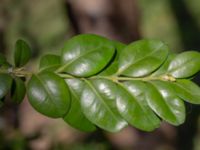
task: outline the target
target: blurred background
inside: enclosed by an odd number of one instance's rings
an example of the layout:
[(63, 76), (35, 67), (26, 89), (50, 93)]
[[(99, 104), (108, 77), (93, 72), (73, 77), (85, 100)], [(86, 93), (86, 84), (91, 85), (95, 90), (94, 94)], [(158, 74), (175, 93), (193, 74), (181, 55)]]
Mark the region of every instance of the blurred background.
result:
[[(30, 1), (24, 0), (0, 0), (0, 52), (6, 54), (11, 62), (16, 40), (20, 38), (25, 39), (31, 45), (33, 52), (32, 64), (28, 65), (34, 69), (37, 68), (38, 61), (42, 54), (47, 53), (60, 53), (60, 49), (65, 41), (76, 34), (85, 33), (95, 33), (127, 44), (131, 42), (142, 38), (159, 39), (168, 44), (172, 51), (179, 52), (186, 50), (200, 50), (200, 0), (94, 0), (34, 0)], [(19, 105), (12, 104), (8, 99), (4, 107), (0, 108), (0, 150), (200, 150), (200, 106), (195, 106), (187, 104), (187, 119), (185, 123), (179, 127), (175, 127), (163, 122), (160, 128), (150, 133), (143, 132), (131, 127), (126, 128), (119, 133), (113, 134), (101, 130), (91, 133), (84, 133), (70, 127), (65, 122), (60, 119), (50, 119), (36, 112), (25, 99), (23, 103)], [(199, 77), (194, 78), (199, 85)]]

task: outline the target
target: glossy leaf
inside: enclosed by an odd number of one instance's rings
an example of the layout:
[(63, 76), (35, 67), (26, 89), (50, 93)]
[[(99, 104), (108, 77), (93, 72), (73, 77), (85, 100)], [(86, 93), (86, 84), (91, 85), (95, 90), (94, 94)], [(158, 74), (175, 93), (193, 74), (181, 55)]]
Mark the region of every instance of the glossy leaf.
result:
[(145, 98), (145, 93), (144, 88), (145, 90), (146, 86), (143, 82), (139, 81), (128, 81), (119, 85), (117, 95), (117, 107), (120, 113), (126, 121), (137, 128), (146, 131), (151, 131), (159, 127), (160, 123), (160, 121), (159, 119), (150, 108), (147, 103)]
[(127, 46), (123, 51), (120, 56), (119, 61), (119, 69), (117, 73), (119, 75), (123, 75), (133, 77), (138, 77), (145, 76), (151, 73), (159, 67), (164, 62), (167, 57), (168, 53), (168, 48), (163, 42), (155, 40), (139, 40), (141, 41), (134, 42)]
[(16, 42), (14, 55), (15, 65), (16, 67), (20, 67), (25, 65), (29, 60), (31, 56), (31, 50), (28, 44), (23, 40), (19, 40)]
[(169, 54), (169, 55), (166, 60), (160, 67), (161, 68), (159, 68), (154, 72), (150, 75), (153, 76), (160, 76), (166, 74), (167, 74), (169, 65), (172, 60), (173, 59), (174, 59), (176, 55), (174, 54)]
[(25, 96), (26, 92), (26, 88), (24, 83), (25, 82), (20, 79), (21, 78), (16, 77), (13, 82), (11, 93), (12, 97), (11, 96), (12, 101), (14, 101), (15, 103), (19, 103), (18, 104), (22, 102)]
[[(178, 125), (182, 123), (182, 118), (185, 118), (183, 117), (178, 115), (182, 110), (182, 113), (184, 113), (182, 103), (174, 94), (173, 96), (172, 90), (170, 87), (170, 86), (160, 83), (155, 83), (154, 81), (154, 84), (147, 84), (146, 95), (146, 99), (149, 105), (154, 112), (164, 120), (174, 125)], [(169, 100), (170, 97), (174, 99)], [(162, 89), (159, 89), (160, 87)], [(159, 85), (159, 88), (158, 87)], [(175, 108), (177, 109), (174, 109)]]
[(0, 74), (0, 99), (2, 99), (9, 91), (11, 87), (12, 81), (12, 79), (10, 75), (6, 74)]
[(62, 62), (61, 61), (62, 66), (56, 71), (61, 72), (65, 72), (75, 76), (83, 77), (87, 77), (95, 74), (99, 72), (109, 63), (113, 56), (115, 52), (114, 46), (113, 46), (112, 42), (111, 42), (105, 38), (96, 35), (88, 34), (82, 34), (84, 35), (79, 35), (74, 37), (65, 43), (65, 45), (63, 49), (62, 50), (61, 58)]
[(186, 78), (192, 76), (198, 72), (200, 71), (200, 54), (199, 52), (191, 51), (187, 51), (189, 52), (185, 52), (178, 55), (173, 59), (169, 65), (168, 72), (173, 76), (177, 78)]
[(68, 112), (70, 105), (70, 95), (68, 87), (64, 79), (61, 78), (57, 75), (51, 72), (43, 72), (37, 75), (33, 75), (29, 82), (28, 83), (27, 93), (28, 95), (29, 101), (34, 108), (39, 112), (47, 116), (55, 118), (62, 117)]
[(39, 65), (40, 70), (45, 71), (43, 70), (54, 71), (60, 67), (61, 62), (60, 58), (61, 60), (60, 56), (51, 54), (46, 54), (48, 55), (45, 55), (41, 58), (40, 63), (40, 67)]
[(119, 131), (127, 125), (126, 121), (123, 120), (119, 114), (116, 108), (116, 93), (115, 91), (116, 87), (114, 83), (108, 80), (102, 79), (97, 79), (95, 80), (89, 81), (85, 80), (85, 84), (86, 84), (83, 91), (81, 99), (81, 106), (84, 113), (89, 120), (101, 128), (111, 132), (115, 132)]
[(175, 90), (177, 95), (184, 100), (190, 103), (195, 104), (200, 104), (200, 87), (196, 84), (189, 80), (187, 80), (181, 79), (183, 80), (178, 80), (175, 82), (173, 82), (173, 86)]
[[(185, 119), (185, 110), (184, 101), (195, 104), (200, 104), (200, 87), (190, 80), (200, 71), (200, 53), (195, 51), (185, 52), (178, 55), (170, 53), (167, 45), (160, 41), (156, 40), (140, 40), (132, 43), (127, 46), (119, 42), (110, 40), (100, 36), (91, 34), (82, 34), (74, 37), (67, 41), (60, 56), (49, 54), (42, 57), (40, 63), (38, 74), (33, 74), (27, 85), (27, 92), (28, 98), (32, 106), (39, 112), (47, 116), (55, 118), (61, 118), (71, 126), (82, 131), (94, 131), (98, 127), (110, 132), (118, 132), (129, 124), (143, 131), (151, 131), (159, 127), (161, 119), (173, 125), (179, 125), (183, 123)], [(24, 83), (21, 79), (27, 79), (31, 73), (22, 66), (26, 64), (30, 58), (31, 52), (29, 46), (22, 40), (17, 40), (15, 48), (15, 67), (7, 62), (5, 57), (0, 54), (0, 106), (3, 105), (3, 101), (7, 93), (11, 90), (12, 100), (19, 103), (23, 100), (26, 91)]]
[(77, 79), (68, 79), (64, 80), (68, 83), (70, 89), (71, 97), (71, 105), (69, 111), (66, 116), (63, 117), (64, 121), (66, 122), (73, 127), (82, 131), (94, 131), (96, 128), (85, 116), (82, 111), (82, 109), (80, 103), (80, 99), (84, 84), (83, 86), (83, 84), (81, 80)]
[[(177, 95), (177, 94), (173, 88), (168, 82), (160, 81), (151, 81), (152, 85), (156, 87), (157, 90), (157, 92), (158, 90), (162, 97), (161, 101), (163, 98), (163, 102), (164, 103), (160, 105), (159, 104), (160, 109), (163, 109), (163, 110), (156, 109), (159, 103), (155, 102), (156, 100), (157, 99), (153, 99), (149, 100), (149, 101), (152, 107), (152, 104), (155, 111), (155, 108), (157, 112), (161, 114), (162, 114), (162, 112), (164, 117), (161, 116), (162, 118), (170, 123), (175, 124), (173, 125), (178, 125), (182, 124), (185, 120), (185, 108), (184, 103)], [(163, 105), (163, 107), (168, 107), (170, 112), (166, 112), (162, 107), (162, 105)], [(173, 114), (173, 115), (175, 117), (169, 116)], [(166, 104), (166, 106), (164, 106), (164, 105)], [(156, 91), (155, 94), (156, 96)]]

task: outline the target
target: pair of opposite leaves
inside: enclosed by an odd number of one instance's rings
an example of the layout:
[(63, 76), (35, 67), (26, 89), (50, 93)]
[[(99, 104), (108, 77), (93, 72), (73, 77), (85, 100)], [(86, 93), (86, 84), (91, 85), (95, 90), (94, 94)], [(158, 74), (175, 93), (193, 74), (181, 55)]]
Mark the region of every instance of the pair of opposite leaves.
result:
[(53, 55), (45, 55), (40, 62), (40, 73), (33, 75), (28, 84), (28, 97), (30, 102), (35, 109), (46, 116), (57, 118), (62, 118), (72, 126), (84, 131), (93, 131), (96, 125), (101, 128), (115, 133), (125, 127), (128, 123), (139, 129), (146, 131), (151, 131), (158, 127), (160, 123), (160, 118), (174, 125), (178, 125), (184, 122), (185, 116), (185, 108), (182, 99), (195, 104), (200, 104), (200, 91), (199, 87), (188, 79), (200, 71), (200, 54), (194, 51), (186, 52), (178, 55), (170, 54), (167, 46), (160, 41), (154, 40), (141, 40), (126, 46), (120, 43), (111, 41), (100, 36), (88, 34), (75, 36), (67, 42), (62, 50), (61, 56)]
[[(4, 99), (8, 92), (11, 91), (11, 99), (16, 103), (21, 103), (26, 93), (26, 89), (24, 81), (22, 78), (8, 74), (12, 72), (14, 67), (10, 64), (2, 54), (0, 54), (0, 69), (8, 73), (0, 73), (0, 106), (3, 106), (4, 102)], [(14, 56), (14, 57), (15, 68), (19, 68), (22, 67), (27, 64), (31, 57), (31, 50), (29, 46), (25, 41), (21, 40), (17, 40), (15, 47)]]

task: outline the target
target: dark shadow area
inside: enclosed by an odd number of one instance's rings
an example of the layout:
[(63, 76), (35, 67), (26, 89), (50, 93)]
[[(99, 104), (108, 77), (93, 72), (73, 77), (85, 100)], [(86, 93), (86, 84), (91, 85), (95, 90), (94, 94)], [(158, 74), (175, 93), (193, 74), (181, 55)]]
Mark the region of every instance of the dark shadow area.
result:
[[(187, 6), (186, 3), (185, 4), (183, 0), (170, 0), (171, 7), (172, 11), (173, 12), (178, 24), (180, 36), (184, 47), (184, 50), (190, 50), (194, 49), (200, 51), (200, 30), (198, 26), (197, 22), (189, 11)], [(195, 136), (197, 132), (198, 119), (200, 114), (200, 110), (198, 106), (188, 106), (190, 104), (186, 104), (188, 108), (190, 109), (191, 113), (186, 115), (186, 120), (184, 124), (178, 127), (178, 142), (177, 149), (182, 150), (192, 150), (194, 145), (193, 141)], [(200, 78), (199, 76), (194, 79), (196, 83), (200, 84)]]
[(189, 11), (187, 6), (184, 2), (183, 0), (170, 0), (171, 7), (172, 11), (173, 12), (175, 17), (178, 24), (180, 36), (185, 50), (200, 49), (200, 30), (198, 26), (197, 22)]

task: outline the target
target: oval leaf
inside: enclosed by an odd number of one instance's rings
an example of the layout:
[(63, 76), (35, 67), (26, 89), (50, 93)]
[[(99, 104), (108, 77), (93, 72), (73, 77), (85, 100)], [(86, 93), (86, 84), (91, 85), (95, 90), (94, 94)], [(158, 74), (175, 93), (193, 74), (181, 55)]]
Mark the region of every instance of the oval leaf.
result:
[(155, 40), (139, 40), (141, 41), (134, 42), (129, 45), (125, 48), (124, 49), (119, 58), (119, 69), (117, 73), (118, 75), (122, 75), (134, 77), (138, 77), (145, 76), (149, 74), (155, 70), (164, 62), (167, 57), (168, 53), (168, 48), (163, 42)]
[(187, 51), (189, 52), (185, 52), (178, 55), (173, 59), (169, 65), (168, 72), (170, 74), (174, 77), (177, 78), (186, 78), (192, 76), (198, 72), (200, 71), (200, 54), (199, 52), (191, 51)]
[(126, 121), (127, 121), (132, 125), (139, 129), (146, 131), (151, 131), (159, 127), (160, 123), (160, 121), (159, 119), (150, 108), (147, 103), (145, 99), (145, 95), (144, 90), (146, 87), (146, 86), (143, 82), (139, 81), (128, 81), (120, 85), (117, 92), (117, 107), (120, 113)]
[(162, 96), (168, 106), (172, 111), (173, 113), (176, 117), (176, 121), (175, 125), (179, 125), (183, 123), (185, 120), (185, 107), (184, 103), (177, 95), (177, 94), (173, 88), (170, 83), (162, 81), (152, 81), (151, 83), (155, 86)]
[(43, 70), (54, 71), (60, 67), (61, 62), (60, 58), (61, 60), (60, 56), (55, 55), (51, 54), (46, 54), (48, 55), (45, 55), (41, 58), (40, 63), (40, 67), (39, 65), (40, 70), (45, 71)]
[(28, 81), (27, 92), (29, 101), (34, 108), (39, 112), (47, 116), (55, 118), (62, 117), (68, 112), (70, 104), (70, 95), (68, 87), (64, 79), (61, 78), (57, 75), (51, 72), (43, 72), (37, 75), (33, 75), (29, 82)]
[(29, 60), (31, 56), (31, 50), (29, 46), (25, 41), (21, 40), (17, 40), (16, 44), (15, 45), (15, 50), (14, 54), (15, 66), (18, 67), (24, 66)]
[(24, 80), (23, 82), (20, 78), (16, 77), (14, 80), (12, 87), (11, 93), (12, 97), (11, 96), (12, 100), (13, 101), (19, 104), (20, 103), (22, 102), (24, 98), (26, 93), (26, 89), (25, 87)]
[(102, 37), (96, 35), (88, 34), (82, 34), (84, 35), (79, 35), (74, 37), (67, 42), (62, 50), (62, 55), (61, 61), (62, 59), (62, 66), (56, 71), (59, 72), (64, 72), (77, 76), (81, 77), (85, 77), (93, 75), (99, 72), (109, 63), (113, 56), (115, 52), (115, 50), (113, 44), (108, 40)]
[(1, 99), (7, 94), (11, 87), (12, 81), (12, 79), (10, 75), (6, 74), (0, 74), (0, 99)]
[(166, 82), (158, 81), (154, 81), (150, 83), (147, 83), (146, 95), (146, 99), (149, 105), (154, 112), (164, 120), (174, 125), (178, 125), (182, 123), (183, 123), (185, 116), (185, 112), (184, 103), (178, 98), (174, 92), (173, 88)]
[(184, 80), (184, 79), (182, 80), (177, 80), (177, 81), (172, 83), (177, 95), (184, 100), (190, 103), (195, 104), (200, 104), (200, 87), (196, 84), (189, 80)]
[(85, 116), (82, 111), (80, 103), (80, 97), (84, 86), (82, 81), (78, 79), (66, 79), (65, 81), (67, 82), (70, 88), (71, 98), (71, 105), (69, 111), (66, 116), (63, 117), (64, 121), (66, 122), (73, 127), (82, 131), (94, 131), (96, 128)]
[(119, 131), (127, 125), (126, 121), (124, 121), (118, 113), (117, 109), (116, 108), (116, 100), (115, 102), (116, 97), (115, 88), (116, 88), (115, 84), (108, 80), (102, 79), (98, 79), (90, 81), (85, 80), (85, 84), (86, 84), (83, 91), (81, 99), (81, 106), (84, 113), (89, 120), (101, 128), (111, 132), (115, 132)]

